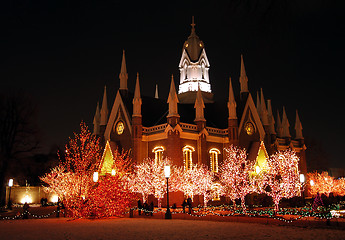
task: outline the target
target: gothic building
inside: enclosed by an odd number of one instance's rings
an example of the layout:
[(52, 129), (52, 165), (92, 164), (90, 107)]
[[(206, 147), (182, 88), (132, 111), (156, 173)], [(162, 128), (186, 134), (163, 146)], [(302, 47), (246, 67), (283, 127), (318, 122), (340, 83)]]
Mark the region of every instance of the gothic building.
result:
[[(123, 52), (121, 70), (119, 75), (120, 85), (109, 115), (106, 92), (105, 88), (101, 110), (98, 105), (94, 119), (94, 133), (102, 137), (107, 146), (106, 151), (112, 151), (116, 148), (130, 149), (134, 163), (138, 163), (149, 157), (158, 161), (164, 157), (168, 157), (175, 165), (184, 166), (187, 170), (193, 163), (201, 163), (207, 165), (211, 171), (217, 172), (225, 154), (224, 149), (232, 143), (248, 150), (248, 158), (255, 162), (257, 172), (265, 166), (266, 158), (278, 150), (292, 149), (297, 152), (301, 159), (299, 168), (302, 173), (306, 173), (305, 145), (302, 133), (302, 126), (297, 111), (295, 117), (294, 134), (290, 134), (290, 124), (284, 108), (282, 108), (282, 119), (278, 109), (276, 117), (274, 116), (270, 100), (265, 100), (262, 88), (257, 95), (256, 105), (249, 90), (243, 56), (240, 57), (241, 65), (239, 80), (240, 84), (239, 94), (234, 94), (231, 78), (229, 81), (227, 102), (214, 101), (209, 73), (210, 65), (204, 44), (196, 34), (194, 22), (192, 23), (191, 33), (183, 45), (181, 59), (179, 63), (180, 76), (177, 90), (173, 76), (171, 78), (170, 90), (168, 99), (159, 98), (157, 89), (154, 97), (141, 96), (139, 74), (137, 74), (134, 92), (130, 91), (127, 87), (128, 74), (126, 68), (125, 52)], [(215, 86), (218, 82), (212, 82)]]

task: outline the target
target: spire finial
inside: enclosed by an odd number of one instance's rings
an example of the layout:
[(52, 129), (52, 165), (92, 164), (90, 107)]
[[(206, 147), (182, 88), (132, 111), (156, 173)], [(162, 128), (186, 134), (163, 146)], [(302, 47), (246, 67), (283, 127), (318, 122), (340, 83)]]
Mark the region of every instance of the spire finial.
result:
[(125, 50), (123, 50), (123, 54), (122, 58), (121, 69), (119, 76), (120, 82), (120, 89), (123, 90), (127, 90), (127, 85), (128, 75), (126, 67), (125, 54)]
[(192, 32), (195, 32), (195, 26), (196, 24), (194, 22), (194, 16), (192, 16), (192, 23), (191, 24), (192, 28)]

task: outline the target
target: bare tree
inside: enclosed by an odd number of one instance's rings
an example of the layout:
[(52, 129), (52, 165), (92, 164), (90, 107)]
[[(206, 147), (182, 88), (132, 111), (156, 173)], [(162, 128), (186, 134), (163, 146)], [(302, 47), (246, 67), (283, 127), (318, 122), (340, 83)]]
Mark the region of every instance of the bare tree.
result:
[(38, 133), (37, 128), (34, 123), (35, 108), (28, 96), (21, 92), (11, 92), (9, 93), (0, 93), (0, 199), (2, 204), (4, 202), (5, 194), (5, 179), (8, 168), (11, 164), (15, 164), (18, 159), (29, 156), (38, 149)]

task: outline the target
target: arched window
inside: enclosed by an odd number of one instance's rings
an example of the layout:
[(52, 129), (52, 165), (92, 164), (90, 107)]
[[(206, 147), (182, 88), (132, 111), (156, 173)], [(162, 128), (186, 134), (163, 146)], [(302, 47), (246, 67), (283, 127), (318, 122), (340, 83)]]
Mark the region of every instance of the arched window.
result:
[(217, 183), (213, 185), (212, 188), (212, 194), (213, 198), (212, 196), (212, 201), (219, 201), (220, 199), (220, 184)]
[(214, 148), (213, 148), (209, 150), (210, 158), (210, 165), (211, 171), (217, 173), (218, 171), (218, 160), (220, 152), (218, 149)]
[(164, 147), (160, 146), (158, 146), (156, 147), (151, 151), (155, 153), (155, 162), (156, 164), (160, 162), (163, 158)]
[(184, 164), (185, 170), (190, 170), (192, 167), (193, 162), (192, 159), (192, 152), (196, 151), (195, 150), (192, 146), (187, 146), (189, 145), (185, 146), (182, 150), (183, 150), (183, 154)]

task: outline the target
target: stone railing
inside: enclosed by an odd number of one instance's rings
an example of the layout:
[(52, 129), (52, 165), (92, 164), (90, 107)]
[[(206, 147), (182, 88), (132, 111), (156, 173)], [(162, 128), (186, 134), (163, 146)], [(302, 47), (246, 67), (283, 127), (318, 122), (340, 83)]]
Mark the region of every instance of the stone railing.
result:
[(206, 129), (209, 134), (216, 135), (227, 135), (228, 133), (228, 129), (219, 129), (210, 127), (206, 127)]
[(146, 134), (152, 134), (157, 132), (161, 132), (164, 131), (168, 124), (166, 123), (163, 124), (151, 127), (143, 127), (143, 133)]
[(190, 124), (184, 123), (180, 123), (180, 125), (182, 129), (182, 130), (193, 131), (197, 131), (197, 125)]

